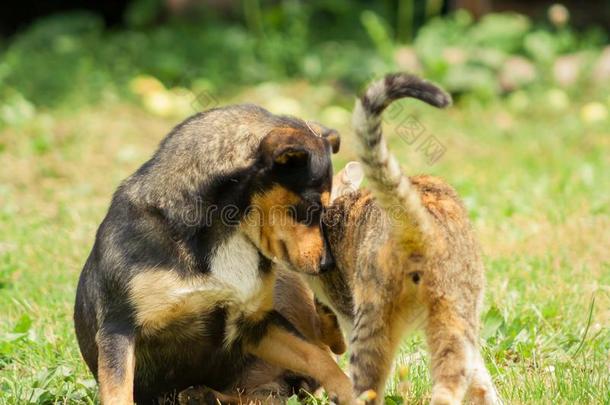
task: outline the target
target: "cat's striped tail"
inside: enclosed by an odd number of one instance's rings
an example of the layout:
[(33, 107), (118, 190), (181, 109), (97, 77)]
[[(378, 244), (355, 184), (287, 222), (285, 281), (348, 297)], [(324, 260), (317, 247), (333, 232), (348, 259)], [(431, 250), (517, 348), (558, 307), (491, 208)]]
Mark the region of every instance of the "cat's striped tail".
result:
[(363, 96), (356, 101), (353, 117), (353, 126), (359, 142), (359, 158), (363, 164), (371, 188), (378, 202), (397, 226), (400, 238), (405, 243), (414, 247), (425, 245), (424, 241), (432, 236), (431, 220), (421, 201), (419, 193), (413, 187), (408, 177), (404, 175), (396, 158), (390, 153), (382, 133), (382, 112), (395, 100), (407, 97), (418, 99), (441, 109), (451, 104), (451, 97), (439, 87), (415, 76), (404, 73), (394, 73), (370, 84)]

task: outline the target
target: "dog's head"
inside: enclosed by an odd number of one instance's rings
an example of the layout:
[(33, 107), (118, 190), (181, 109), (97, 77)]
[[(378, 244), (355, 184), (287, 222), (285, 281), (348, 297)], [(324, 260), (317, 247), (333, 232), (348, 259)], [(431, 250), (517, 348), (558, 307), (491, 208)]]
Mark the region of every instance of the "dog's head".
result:
[(325, 240), (321, 225), (321, 217), (324, 209), (330, 202), (330, 195), (332, 183), (332, 168), (330, 154), (338, 151), (340, 139), (338, 133), (315, 123), (296, 122), (284, 127), (276, 127), (265, 136), (259, 147), (257, 183), (261, 186), (253, 195), (249, 209), (242, 223), (242, 228), (265, 256), (288, 269), (310, 274), (315, 274), (332, 267), (332, 256)]

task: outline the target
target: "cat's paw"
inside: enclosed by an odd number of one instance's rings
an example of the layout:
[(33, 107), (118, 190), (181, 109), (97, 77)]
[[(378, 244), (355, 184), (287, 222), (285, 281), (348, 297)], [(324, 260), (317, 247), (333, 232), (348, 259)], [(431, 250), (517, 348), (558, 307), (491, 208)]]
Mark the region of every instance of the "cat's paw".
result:
[(460, 405), (461, 401), (449, 390), (443, 387), (435, 387), (432, 392), (432, 396), (431, 400), (430, 405)]

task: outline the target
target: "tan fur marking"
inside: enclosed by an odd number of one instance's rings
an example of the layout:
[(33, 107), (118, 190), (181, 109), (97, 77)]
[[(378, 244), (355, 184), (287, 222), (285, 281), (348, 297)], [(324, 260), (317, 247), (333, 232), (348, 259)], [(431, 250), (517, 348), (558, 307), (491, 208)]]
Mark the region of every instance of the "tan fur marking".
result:
[(316, 273), (324, 250), (323, 236), (319, 227), (303, 225), (294, 219), (292, 213), (293, 207), (300, 202), (300, 197), (294, 193), (281, 186), (277, 185), (267, 192), (255, 196), (252, 201), (253, 208), (242, 222), (242, 228), (253, 240), (265, 255), (286, 266), (305, 273)]
[(110, 365), (103, 352), (99, 352), (98, 365), (98, 377), (101, 403), (104, 405), (122, 405), (133, 404), (133, 388), (135, 365), (135, 353), (133, 344), (126, 348), (125, 358), (123, 360), (124, 374), (122, 379), (118, 378), (110, 367)]
[(321, 337), (321, 341), (330, 348), (333, 353), (338, 354), (343, 354), (347, 349), (346, 343), (340, 328), (339, 327), (336, 315), (329, 308), (323, 308), (319, 305), (315, 305), (319, 319)]
[(135, 276), (130, 283), (131, 300), (136, 309), (136, 323), (141, 329), (144, 334), (165, 328), (173, 321), (180, 318), (193, 317), (198, 314), (204, 313), (209, 310), (216, 300), (224, 299), (229, 297), (228, 292), (218, 291), (214, 301), (206, 294), (201, 294), (205, 289), (205, 282), (199, 277), (188, 280), (180, 278), (175, 272), (167, 271), (151, 271), (141, 273)]
[(324, 207), (327, 207), (330, 203), (330, 192), (328, 191), (326, 191), (321, 194), (321, 202)]
[[(245, 313), (251, 320), (259, 320), (273, 307), (273, 297), (272, 293), (275, 280), (274, 273), (269, 274), (264, 277), (257, 275), (260, 279), (260, 283), (252, 293), (252, 297), (235, 296), (240, 293), (236, 288), (211, 274), (183, 279), (174, 272), (157, 270), (140, 273), (133, 278), (130, 284), (130, 298), (136, 309), (136, 322), (143, 334), (153, 333), (168, 327), (175, 321), (187, 319), (193, 319), (189, 327), (194, 330), (206, 327), (201, 323), (200, 315), (215, 309), (220, 301), (229, 305), (229, 322), (233, 314), (237, 318)], [(235, 314), (231, 310), (232, 304), (237, 306)], [(228, 335), (232, 332), (231, 325), (228, 325)], [(239, 302), (240, 298), (247, 301)]]
[(278, 157), (275, 161), (278, 163), (282, 164), (286, 164), (287, 162), (293, 158), (304, 158), (308, 155), (303, 151), (297, 151), (293, 152), (287, 152)]

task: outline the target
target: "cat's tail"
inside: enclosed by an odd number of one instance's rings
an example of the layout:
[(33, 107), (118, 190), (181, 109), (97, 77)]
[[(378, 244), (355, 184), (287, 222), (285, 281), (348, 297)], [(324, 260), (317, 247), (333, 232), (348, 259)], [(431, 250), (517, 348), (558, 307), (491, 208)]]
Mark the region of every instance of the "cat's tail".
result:
[(356, 101), (353, 117), (353, 126), (359, 141), (359, 158), (363, 164), (371, 188), (379, 204), (389, 215), (400, 234), (400, 239), (408, 244), (425, 245), (425, 240), (432, 236), (431, 219), (421, 201), (420, 196), (411, 183), (408, 177), (404, 175), (397, 160), (389, 150), (382, 133), (382, 112), (395, 100), (407, 97), (418, 99), (441, 109), (451, 104), (451, 97), (439, 87), (415, 76), (404, 73), (394, 73), (370, 84), (363, 96)]

